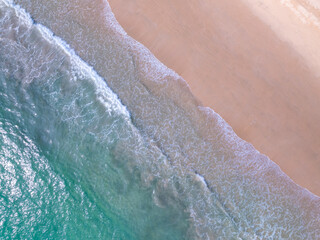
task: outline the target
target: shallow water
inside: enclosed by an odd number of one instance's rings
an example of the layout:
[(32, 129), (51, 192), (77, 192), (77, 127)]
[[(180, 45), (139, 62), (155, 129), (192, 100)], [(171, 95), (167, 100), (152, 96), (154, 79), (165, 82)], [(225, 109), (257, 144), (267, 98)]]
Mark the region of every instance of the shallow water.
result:
[(16, 1), (28, 10), (37, 22), (37, 25), (23, 9), (4, 0), (0, 0), (0, 147), (1, 180), (0, 201), (0, 237), (7, 239), (187, 239), (319, 239), (320, 199), (294, 184), (271, 160), (260, 154), (249, 144), (238, 138), (227, 124), (212, 110), (199, 106), (183, 80), (156, 60), (145, 48), (126, 35), (114, 19), (107, 2), (101, 1)]
[[(12, 9), (5, 12), (10, 17), (2, 26), (12, 25), (3, 31), (2, 35), (7, 37), (1, 44), (1, 128), (1, 222), (2, 227), (1, 236), (6, 239), (21, 238), (58, 239), (62, 238), (75, 239), (175, 239), (182, 236), (186, 237), (188, 225), (188, 217), (179, 204), (164, 204), (165, 208), (157, 206), (152, 199), (152, 193), (157, 183), (156, 179), (142, 182), (138, 162), (164, 158), (160, 152), (148, 150), (147, 145), (131, 123), (129, 113), (107, 86), (104, 81), (79, 59), (59, 46), (52, 36), (45, 36), (42, 26), (33, 26), (30, 21), (24, 22), (17, 18)], [(34, 65), (38, 65), (42, 72), (32, 73)], [(18, 31), (14, 34), (10, 32), (12, 28)]]

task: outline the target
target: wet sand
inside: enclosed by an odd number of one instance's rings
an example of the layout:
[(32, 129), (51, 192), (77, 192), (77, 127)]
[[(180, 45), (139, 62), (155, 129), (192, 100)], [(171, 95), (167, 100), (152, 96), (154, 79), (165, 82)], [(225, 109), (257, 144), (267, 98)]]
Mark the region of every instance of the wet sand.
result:
[[(253, 144), (257, 149), (279, 165), (295, 182), (316, 194), (320, 195), (320, 81), (320, 64), (317, 45), (320, 40), (317, 26), (308, 19), (304, 23), (293, 10), (288, 7), (288, 0), (282, 4), (272, 1), (266, 5), (256, 2), (252, 5), (251, 0), (233, 1), (232, 5), (226, 1), (192, 0), (147, 0), (128, 1), (124, 0), (110, 0), (109, 2), (116, 17), (128, 34), (149, 48), (158, 59), (181, 75), (189, 84), (193, 93), (204, 105), (212, 108), (226, 120), (240, 137)], [(318, 10), (313, 8), (313, 15), (317, 18)]]

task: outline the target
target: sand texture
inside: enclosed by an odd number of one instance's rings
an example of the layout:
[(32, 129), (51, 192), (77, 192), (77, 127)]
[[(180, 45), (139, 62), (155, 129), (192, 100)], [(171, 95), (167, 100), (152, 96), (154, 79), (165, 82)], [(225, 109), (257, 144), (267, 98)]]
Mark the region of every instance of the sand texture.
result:
[(271, 1), (266, 5), (256, 2), (252, 5), (250, 0), (230, 2), (226, 1), (194, 0), (109, 0), (110, 4), (117, 19), (129, 35), (149, 48), (158, 59), (181, 75), (189, 84), (193, 93), (204, 105), (212, 108), (226, 120), (240, 137), (253, 144), (256, 148), (278, 164), (295, 182), (316, 194), (320, 195), (320, 80), (320, 55), (317, 46), (320, 41), (319, 29), (316, 23), (319, 15), (316, 6), (305, 2), (301, 3), (306, 11), (312, 13), (312, 17), (301, 18), (293, 9), (291, 4), (308, 16), (295, 1)]

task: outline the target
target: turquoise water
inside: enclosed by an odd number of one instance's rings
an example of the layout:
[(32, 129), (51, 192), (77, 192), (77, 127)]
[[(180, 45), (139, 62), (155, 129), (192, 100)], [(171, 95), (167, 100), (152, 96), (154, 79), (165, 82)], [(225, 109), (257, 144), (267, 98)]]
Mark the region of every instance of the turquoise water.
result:
[[(1, 235), (7, 239), (58, 239), (62, 238), (75, 239), (140, 239), (144, 238), (165, 239), (177, 239), (177, 234), (184, 237), (188, 224), (187, 217), (182, 208), (160, 208), (152, 202), (152, 184), (143, 186), (139, 180), (140, 170), (136, 167), (122, 167), (130, 158), (124, 150), (132, 145), (126, 141), (136, 141), (127, 116), (117, 113), (120, 103), (108, 106), (115, 109), (108, 109), (96, 99), (95, 86), (88, 81), (93, 79), (76, 79), (68, 87), (68, 79), (56, 76), (47, 81), (35, 83), (22, 87), (17, 86), (18, 80), (2, 76), (1, 83), (1, 98), (2, 108), (0, 118), (1, 142), (1, 199)], [(161, 225), (167, 232), (156, 231)], [(117, 148), (125, 149), (117, 154)], [(145, 157), (151, 157), (146, 150)], [(138, 141), (137, 145), (144, 145)], [(89, 106), (87, 108), (77, 106)]]
[[(25, 86), (20, 80), (1, 75), (1, 145), (1, 217), (2, 229), (1, 234), (9, 239), (16, 238), (58, 239), (62, 238), (75, 239), (148, 239), (176, 239), (187, 234), (188, 220), (183, 208), (175, 207), (160, 208), (153, 203), (152, 196), (153, 183), (142, 185), (140, 179), (140, 170), (137, 166), (123, 167), (132, 157), (126, 148), (143, 148), (144, 144), (131, 124), (128, 114), (104, 83), (98, 83), (87, 76), (70, 78), (66, 73), (54, 68), (57, 72), (53, 77), (44, 76)], [(152, 153), (141, 150), (141, 158), (153, 157)], [(158, 231), (160, 226), (167, 231)]]
[(36, 22), (21, 8), (4, 0), (0, 1), (0, 239), (316, 239), (320, 238), (320, 199), (296, 185), (270, 160), (256, 151), (251, 145), (238, 138), (224, 120), (211, 110), (197, 105), (183, 80), (156, 60), (148, 51), (125, 34), (115, 21), (107, 2), (86, 0), (68, 1), (16, 1), (28, 10)]
[[(43, 39), (43, 33), (36, 27), (26, 30), (22, 26), (21, 35), (25, 34), (22, 38), (14, 42), (1, 40), (0, 100), (1, 104), (0, 117), (1, 176), (0, 209), (1, 239), (157, 239), (172, 239), (187, 238), (189, 222), (183, 205), (166, 203), (161, 207), (157, 206), (152, 199), (153, 190), (157, 184), (156, 178), (149, 182), (143, 182), (138, 162), (150, 158), (164, 158), (160, 152), (148, 150), (147, 145), (131, 123), (129, 113), (107, 86), (91, 69), (75, 57), (69, 56), (58, 46), (48, 47), (48, 40)], [(42, 65), (44, 71), (37, 72), (37, 76), (28, 83), (28, 65), (19, 66), (19, 61)], [(50, 63), (42, 64), (37, 61), (44, 57), (52, 59)], [(33, 56), (34, 51), (39, 51), (40, 56)]]

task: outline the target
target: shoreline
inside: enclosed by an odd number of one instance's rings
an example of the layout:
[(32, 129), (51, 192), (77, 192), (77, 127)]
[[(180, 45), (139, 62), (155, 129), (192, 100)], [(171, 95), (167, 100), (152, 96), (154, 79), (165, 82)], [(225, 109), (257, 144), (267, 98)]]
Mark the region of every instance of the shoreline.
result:
[[(117, 156), (127, 162), (129, 166), (137, 160), (144, 159), (148, 163), (143, 175), (137, 177), (144, 182), (157, 183), (157, 177), (162, 183), (154, 189), (160, 196), (167, 196), (162, 190), (168, 186), (173, 192), (173, 199), (186, 199), (186, 212), (194, 220), (196, 233), (213, 238), (221, 235), (229, 239), (234, 237), (255, 238), (281, 237), (302, 234), (304, 239), (318, 237), (319, 198), (296, 184), (273, 162), (259, 152), (250, 144), (238, 137), (227, 123), (214, 111), (199, 104), (189, 90), (187, 83), (179, 76), (156, 59), (149, 50), (125, 33), (115, 19), (107, 1), (84, 1), (68, 5), (64, 2), (45, 2), (40, 9), (27, 0), (24, 5), (37, 22), (44, 23), (53, 33), (61, 37), (80, 58), (97, 71), (130, 114), (127, 120), (132, 123), (133, 139), (129, 140), (126, 134), (116, 142), (111, 155)], [(198, 180), (194, 187), (189, 187), (190, 180), (197, 179), (194, 173), (198, 174), (204, 178), (209, 188), (202, 192), (198, 191)], [(95, 127), (101, 122), (99, 117), (97, 125), (88, 116), (93, 128), (103, 135), (98, 139), (99, 145), (106, 134), (100, 131), (106, 127), (103, 121), (100, 129)], [(54, 6), (57, 10), (47, 15), (45, 10)], [(134, 147), (139, 136), (144, 146)], [(70, 6), (64, 11), (69, 12), (67, 16), (60, 10), (62, 6)], [(144, 155), (144, 149), (151, 151), (152, 156)], [(171, 168), (171, 177), (167, 174), (166, 167)], [(122, 155), (124, 150), (128, 150), (128, 154)], [(84, 152), (88, 145), (84, 142)], [(81, 106), (78, 111), (83, 112)], [(138, 166), (145, 167), (145, 163)], [(97, 115), (100, 116), (100, 107)], [(73, 37), (78, 33), (78, 38)], [(187, 186), (184, 191), (182, 186)], [(107, 123), (108, 127), (114, 127)], [(188, 173), (192, 173), (191, 179)]]
[[(267, 25), (254, 15), (248, 7), (242, 2), (238, 1), (231, 7), (227, 3), (203, 1), (201, 4), (193, 1), (184, 2), (178, 1), (174, 2), (164, 1), (160, 2), (139, 0), (134, 3), (124, 4), (124, 0), (118, 1), (111, 0), (110, 5), (117, 19), (128, 34), (146, 46), (164, 64), (173, 69), (187, 81), (193, 94), (206, 106), (210, 107), (220, 114), (233, 128), (239, 137), (251, 143), (262, 153), (278, 164), (285, 173), (298, 184), (306, 188), (315, 194), (320, 196), (320, 177), (319, 150), (320, 142), (317, 138), (320, 134), (320, 127), (316, 126), (320, 119), (320, 114), (315, 111), (320, 103), (319, 95), (320, 87), (316, 73), (310, 69), (304, 57), (285, 42)], [(309, 79), (307, 84), (304, 79)]]

